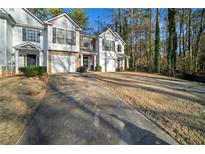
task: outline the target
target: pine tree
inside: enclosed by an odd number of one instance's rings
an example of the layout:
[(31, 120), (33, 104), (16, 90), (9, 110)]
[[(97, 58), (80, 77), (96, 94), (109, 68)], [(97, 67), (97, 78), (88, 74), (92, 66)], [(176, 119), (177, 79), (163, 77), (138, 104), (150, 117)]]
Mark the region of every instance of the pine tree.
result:
[(174, 11), (173, 16), (173, 32), (172, 30), (173, 36), (173, 43), (172, 58), (172, 66), (173, 74), (175, 74), (176, 70), (176, 57), (177, 43), (177, 39), (176, 24), (176, 9), (172, 10)]
[(128, 32), (129, 30), (127, 17), (125, 16), (124, 15), (123, 24), (123, 29), (122, 27), (123, 31), (122, 37), (125, 42), (128, 43)]
[(168, 40), (168, 51), (167, 58), (168, 70), (169, 74), (174, 74), (176, 69), (176, 57), (177, 41), (176, 25), (175, 21), (176, 9), (172, 8), (169, 8), (168, 11), (168, 31), (169, 35)]
[(157, 73), (160, 73), (160, 29), (159, 25), (160, 21), (160, 11), (157, 7), (156, 20), (156, 26), (155, 41), (155, 56), (154, 60), (155, 70)]
[(152, 66), (153, 61), (152, 63), (153, 60), (153, 56), (152, 45), (152, 10), (150, 7), (149, 12), (149, 61)]
[(79, 8), (75, 8), (74, 10), (73, 8), (70, 14), (72, 18), (74, 18), (77, 23), (83, 28), (87, 28), (88, 24), (88, 18), (84, 9)]
[(29, 8), (30, 11), (35, 15), (42, 20), (46, 20), (51, 17), (58, 15), (61, 13), (62, 13), (62, 9), (58, 8)]
[(199, 24), (199, 26), (200, 24), (199, 29), (197, 33), (195, 47), (193, 57), (193, 71), (196, 73), (198, 70), (198, 57), (199, 59), (198, 54), (199, 46), (202, 32), (205, 30), (205, 24), (203, 22), (204, 18), (205, 10), (204, 7), (201, 11), (201, 16)]

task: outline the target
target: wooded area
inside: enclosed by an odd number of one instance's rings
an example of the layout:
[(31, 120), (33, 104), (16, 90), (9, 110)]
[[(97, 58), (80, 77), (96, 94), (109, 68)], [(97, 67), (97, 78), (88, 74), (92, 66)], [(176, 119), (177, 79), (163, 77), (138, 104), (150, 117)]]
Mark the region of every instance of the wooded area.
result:
[(131, 70), (135, 70), (149, 72), (156, 72), (168, 75), (172, 75), (174, 76), (177, 74), (194, 75), (204, 74), (205, 70), (205, 14), (205, 9), (176, 9), (172, 8), (168, 9), (139, 9), (113, 9), (113, 21), (112, 25), (114, 30), (118, 32), (123, 38), (126, 42), (126, 52), (130, 57), (130, 66)]

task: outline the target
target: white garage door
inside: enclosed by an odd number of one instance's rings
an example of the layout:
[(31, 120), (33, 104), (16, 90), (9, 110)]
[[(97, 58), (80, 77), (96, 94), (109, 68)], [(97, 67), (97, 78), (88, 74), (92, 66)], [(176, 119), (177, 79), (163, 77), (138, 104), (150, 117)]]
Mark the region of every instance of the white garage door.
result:
[(107, 60), (107, 72), (115, 72), (116, 70), (116, 64), (114, 59), (110, 58), (108, 59)]
[(75, 61), (75, 59), (76, 61), (75, 56), (69, 56), (70, 58), (70, 72), (75, 72), (76, 70)]
[(51, 55), (51, 72), (54, 73), (70, 72), (75, 72), (75, 56), (71, 56), (55, 55)]

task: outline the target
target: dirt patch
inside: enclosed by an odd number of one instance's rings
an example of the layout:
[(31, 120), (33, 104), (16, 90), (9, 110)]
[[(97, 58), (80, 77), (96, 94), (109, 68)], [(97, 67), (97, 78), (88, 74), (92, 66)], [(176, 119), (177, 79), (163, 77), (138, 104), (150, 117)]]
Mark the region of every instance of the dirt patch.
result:
[(45, 77), (44, 79), (32, 78), (21, 77), (15, 76), (17, 77), (12, 77), (4, 78), (0, 79), (0, 87), (1, 91), (0, 96), (0, 144), (15, 144), (24, 130), (26, 126), (29, 122), (34, 112), (40, 104), (40, 102), (44, 95), (46, 90), (47, 82), (47, 78)]
[[(157, 75), (140, 73), (97, 73), (93, 74), (88, 74), (88, 76), (96, 77), (106, 86), (113, 91), (119, 96), (135, 107), (139, 111), (145, 115), (174, 138), (177, 141), (182, 144), (205, 144), (205, 102), (203, 90), (205, 90), (205, 87), (181, 80), (165, 77)], [(188, 92), (187, 89), (192, 89)], [(192, 88), (196, 86), (196, 89)]]
[(30, 91), (25, 93), (26, 95), (35, 96), (40, 94), (40, 92), (34, 91)]

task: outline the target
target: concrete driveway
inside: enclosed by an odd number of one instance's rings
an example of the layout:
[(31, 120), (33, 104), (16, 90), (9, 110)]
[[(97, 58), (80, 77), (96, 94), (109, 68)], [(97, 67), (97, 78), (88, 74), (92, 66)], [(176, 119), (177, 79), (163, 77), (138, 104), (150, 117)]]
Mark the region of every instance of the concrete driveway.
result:
[(62, 74), (50, 76), (49, 83), (49, 87), (40, 107), (35, 114), (30, 124), (19, 140), (17, 144), (178, 144), (174, 140), (154, 124), (125, 102), (115, 95), (98, 81), (93, 78), (85, 77), (78, 73), (74, 74)]

